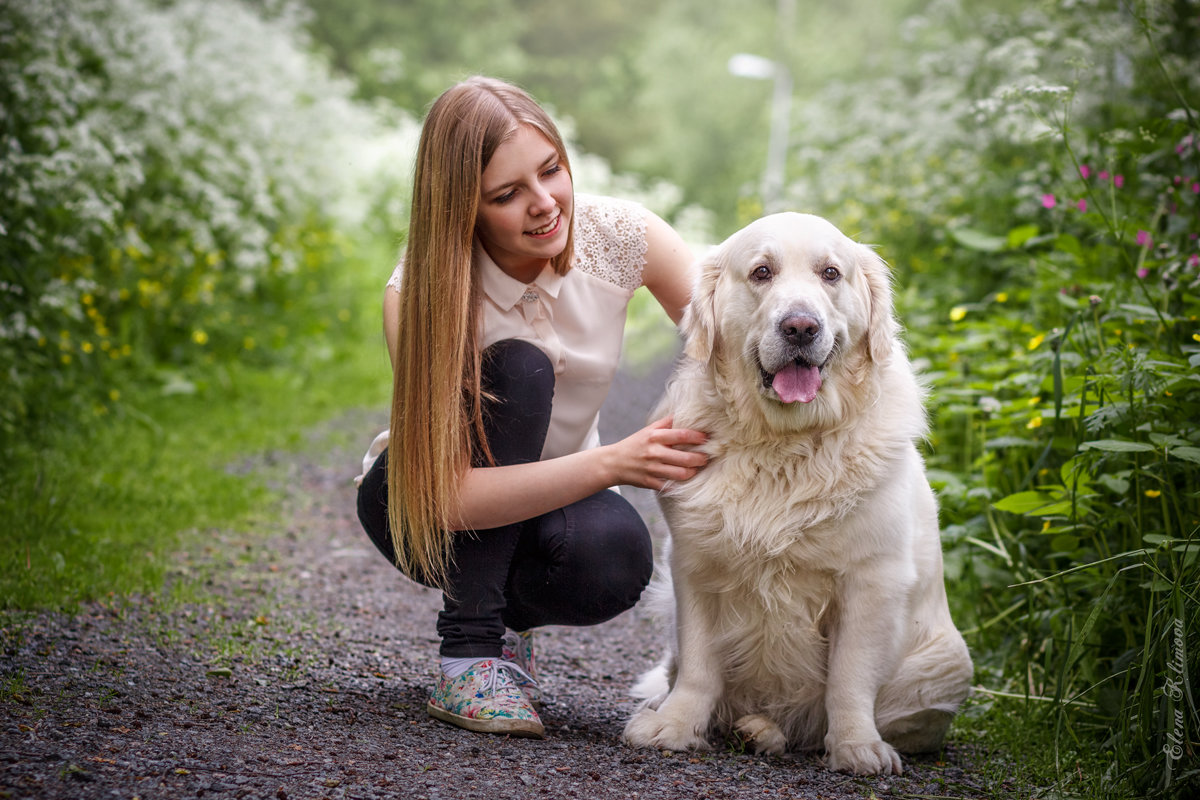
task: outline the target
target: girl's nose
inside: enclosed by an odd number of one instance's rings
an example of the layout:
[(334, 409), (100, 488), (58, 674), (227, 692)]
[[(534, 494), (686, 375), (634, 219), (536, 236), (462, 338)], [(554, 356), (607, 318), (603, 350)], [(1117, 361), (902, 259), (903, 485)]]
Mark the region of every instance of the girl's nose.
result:
[(530, 211), (531, 215), (538, 216), (550, 212), (556, 205), (556, 201), (548, 190), (540, 184), (538, 184), (533, 195), (530, 206)]

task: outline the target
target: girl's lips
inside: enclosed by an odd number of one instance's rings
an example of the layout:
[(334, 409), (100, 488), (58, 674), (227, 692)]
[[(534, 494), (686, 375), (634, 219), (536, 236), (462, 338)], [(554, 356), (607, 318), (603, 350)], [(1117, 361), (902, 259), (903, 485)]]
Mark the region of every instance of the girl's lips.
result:
[(561, 224), (562, 216), (560, 211), (551, 222), (532, 231), (525, 232), (525, 235), (537, 238), (546, 238), (554, 235), (558, 231)]

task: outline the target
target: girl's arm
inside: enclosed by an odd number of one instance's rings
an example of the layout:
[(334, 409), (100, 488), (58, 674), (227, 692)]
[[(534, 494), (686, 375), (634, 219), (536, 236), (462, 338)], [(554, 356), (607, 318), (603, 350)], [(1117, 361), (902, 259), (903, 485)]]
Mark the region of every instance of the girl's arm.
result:
[(643, 276), (643, 282), (675, 324), (679, 323), (692, 291), (694, 257), (689, 247), (673, 228), (653, 213), (647, 212), (646, 225), (647, 252)]
[(447, 528), (453, 530), (483, 530), (528, 519), (570, 504), (611, 486), (622, 484), (657, 490), (667, 482), (688, 480), (708, 462), (703, 453), (677, 449), (681, 445), (692, 446), (702, 444), (707, 437), (698, 431), (671, 428), (671, 418), (663, 418), (619, 442), (548, 460), (501, 467), (472, 468), (465, 473), (459, 487), (460, 503), (446, 521)]

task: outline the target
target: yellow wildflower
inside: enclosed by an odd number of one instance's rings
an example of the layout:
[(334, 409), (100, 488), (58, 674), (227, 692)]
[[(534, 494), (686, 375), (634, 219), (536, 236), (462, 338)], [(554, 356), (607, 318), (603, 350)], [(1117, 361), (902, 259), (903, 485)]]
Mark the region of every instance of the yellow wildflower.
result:
[(949, 314), (951, 321), (958, 322), (965, 318), (967, 310), (964, 306), (957, 306), (952, 308)]
[(1009, 297), (1006, 292), (1000, 292), (995, 295), (996, 302), (1001, 303), (1006, 303)]
[(1045, 338), (1045, 334), (1037, 334), (1028, 341), (1028, 350), (1032, 351), (1038, 348), (1043, 342)]
[(202, 330), (198, 329), (193, 331), (192, 338), (195, 343), (202, 346), (206, 344), (209, 338), (207, 333)]
[(1032, 418), (1026, 425), (1027, 429), (1036, 429), (1041, 427), (1043, 423), (1043, 420), (1041, 416), (1036, 416)]
[(1162, 492), (1159, 490), (1151, 489), (1145, 490), (1145, 495), (1149, 498), (1157, 498), (1161, 496)]

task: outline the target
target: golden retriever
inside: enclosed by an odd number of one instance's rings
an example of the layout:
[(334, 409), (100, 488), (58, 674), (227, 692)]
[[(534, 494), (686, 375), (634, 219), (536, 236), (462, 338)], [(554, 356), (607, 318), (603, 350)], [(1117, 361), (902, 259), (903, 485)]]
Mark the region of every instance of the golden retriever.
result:
[(954, 713), (968, 693), (973, 670), (966, 645), (951, 620), (944, 588), (937, 508), (915, 443), (927, 433), (922, 393), (896, 331), (888, 269), (872, 249), (853, 241), (819, 216), (787, 213), (762, 218), (732, 236), (702, 260), (692, 300), (682, 322), (686, 350), (655, 416), (673, 415), (675, 426), (708, 431), (709, 465), (693, 479), (668, 486), (659, 497), (670, 531), (669, 564), (675, 636), (664, 662), (644, 676), (633, 693), (645, 700), (623, 729), (629, 745), (679, 750), (708, 748), (710, 733), (733, 730), (758, 753), (824, 748), (829, 768), (854, 773), (901, 773), (900, 753), (939, 750)]

